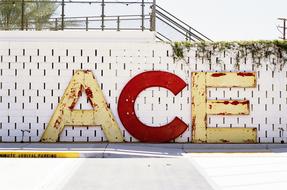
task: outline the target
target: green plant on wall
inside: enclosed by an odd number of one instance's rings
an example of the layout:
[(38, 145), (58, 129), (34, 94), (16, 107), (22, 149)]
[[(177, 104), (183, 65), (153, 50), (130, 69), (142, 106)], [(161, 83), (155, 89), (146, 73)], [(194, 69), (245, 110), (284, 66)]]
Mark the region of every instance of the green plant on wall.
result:
[(173, 49), (173, 55), (174, 61), (183, 60), (185, 61), (186, 54), (191, 50), (195, 51), (196, 59), (206, 60), (209, 64), (213, 64), (212, 63), (211, 57), (216, 57), (215, 64), (221, 64), (224, 62), (221, 58), (232, 54), (235, 58), (234, 66), (236, 70), (240, 68), (240, 64), (244, 62), (246, 58), (251, 58), (253, 63), (256, 67), (260, 67), (263, 60), (268, 60), (275, 70), (278, 66), (281, 71), (287, 62), (287, 41), (273, 40), (275, 41), (243, 41), (221, 42), (203, 42), (205, 41), (195, 43), (187, 42), (176, 42), (171, 44)]

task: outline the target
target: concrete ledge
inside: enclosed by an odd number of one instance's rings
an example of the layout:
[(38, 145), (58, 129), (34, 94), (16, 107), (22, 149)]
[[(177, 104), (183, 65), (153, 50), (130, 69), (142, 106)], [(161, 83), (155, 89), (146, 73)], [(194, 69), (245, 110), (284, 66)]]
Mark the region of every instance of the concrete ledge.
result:
[(115, 31), (84, 31), (86, 32), (80, 31), (0, 31), (0, 41), (5, 42), (63, 42), (67, 42), (72, 43), (70, 42), (93, 43), (130, 43), (153, 43), (157, 40), (154, 32), (146, 31), (119, 31), (121, 32)]

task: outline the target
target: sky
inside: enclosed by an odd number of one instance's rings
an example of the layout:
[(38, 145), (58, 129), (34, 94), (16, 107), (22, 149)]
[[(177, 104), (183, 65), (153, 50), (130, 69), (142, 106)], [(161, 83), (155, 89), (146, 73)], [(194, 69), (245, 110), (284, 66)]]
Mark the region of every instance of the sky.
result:
[[(287, 18), (287, 0), (157, 0), (157, 4), (173, 14), (210, 38), (215, 41), (230, 40), (265, 40), (278, 39), (281, 35), (276, 26), (278, 25), (282, 25), (282, 20), (281, 22), (276, 19), (279, 17)], [(81, 15), (89, 14), (88, 9), (79, 9), (79, 6), (71, 9), (67, 9), (69, 13), (76, 12)], [(128, 7), (138, 6), (136, 9), (140, 8), (139, 5), (131, 5)], [(90, 14), (94, 14), (95, 8), (93, 8), (93, 13)], [(137, 2), (142, 0), (133, 0)], [(116, 10), (122, 13), (120, 9)]]
[(157, 0), (157, 4), (163, 7), (167, 10), (173, 13), (186, 22), (208, 36), (212, 39), (217, 41), (222, 40), (246, 40), (277, 39), (281, 35), (276, 26), (282, 24), (281, 22), (276, 19), (279, 17), (283, 17), (287, 18), (287, 0)]

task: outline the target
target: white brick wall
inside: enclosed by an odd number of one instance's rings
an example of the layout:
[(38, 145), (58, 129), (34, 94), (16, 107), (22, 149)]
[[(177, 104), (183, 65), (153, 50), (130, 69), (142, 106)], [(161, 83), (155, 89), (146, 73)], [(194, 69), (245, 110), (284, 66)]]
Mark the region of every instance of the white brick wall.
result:
[[(23, 129), (24, 131), (23, 141), (38, 142), (48, 122), (72, 76), (73, 70), (84, 69), (92, 70), (103, 90), (107, 101), (110, 105), (124, 135), (125, 140), (133, 142), (137, 141), (125, 130), (120, 121), (117, 112), (117, 103), (118, 97), (125, 84), (133, 77), (142, 72), (152, 70), (161, 70), (174, 73), (182, 78), (189, 85), (175, 97), (168, 90), (161, 88), (150, 88), (141, 93), (135, 103), (136, 112), (141, 121), (150, 125), (161, 125), (169, 123), (176, 115), (189, 125), (189, 129), (174, 141), (179, 142), (191, 142), (191, 107), (190, 72), (211, 71), (234, 71), (234, 57), (230, 56), (222, 57), (223, 65), (214, 64), (216, 57), (212, 57), (211, 68), (208, 62), (196, 59), (194, 51), (189, 52), (186, 58), (190, 62), (179, 61), (174, 64), (171, 46), (165, 43), (154, 42), (147, 36), (143, 36), (138, 41), (134, 36), (135, 42), (124, 42), (124, 40), (113, 43), (109, 40), (105, 43), (103, 39), (98, 42), (94, 39), (89, 42), (85, 36), (83, 43), (79, 39), (86, 33), (82, 31), (76, 41), (72, 39), (76, 34), (70, 36), (71, 41), (68, 40), (69, 35), (59, 35), (65, 39), (53, 38), (54, 33), (46, 33), (51, 36), (48, 41), (44, 35), (33, 39), (33, 34), (24, 34), (31, 37), (25, 40), (19, 37), (20, 33), (13, 33), (17, 38), (13, 41), (13, 35), (9, 34), (9, 39), (2, 37), (7, 34), (0, 33), (0, 140), (4, 142), (18, 142), (22, 140)], [(229, 89), (208, 89), (208, 99), (248, 99), (251, 103), (251, 114), (247, 116), (210, 116), (208, 120), (209, 127), (256, 127), (258, 131), (258, 142), (278, 143), (283, 139), (286, 143), (287, 86), (287, 71), (285, 67), (282, 72), (276, 71), (272, 75), (272, 69), (267, 66), (271, 63), (265, 62), (262, 67), (254, 70), (252, 66), (252, 59), (248, 58), (246, 64), (241, 64), (240, 71), (257, 71), (257, 88), (243, 89), (235, 88)], [(92, 126), (90, 127), (66, 127), (61, 135), (60, 141), (105, 141), (106, 139), (100, 127)], [(76, 109), (91, 109), (84, 94), (77, 104)], [(280, 128), (284, 130), (283, 134)]]

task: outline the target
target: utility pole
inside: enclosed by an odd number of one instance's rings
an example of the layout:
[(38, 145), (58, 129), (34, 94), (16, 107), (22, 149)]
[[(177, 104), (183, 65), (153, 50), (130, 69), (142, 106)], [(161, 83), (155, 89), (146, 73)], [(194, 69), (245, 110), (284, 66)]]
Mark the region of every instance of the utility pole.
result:
[[(282, 37), (279, 38), (285, 40), (286, 40), (286, 36), (287, 24), (286, 26), (287, 22), (287, 18), (279, 18), (277, 19), (283, 22), (283, 25), (277, 26), (277, 27), (280, 32), (281, 33), (282, 33)], [(281, 31), (282, 28), (282, 32)]]

